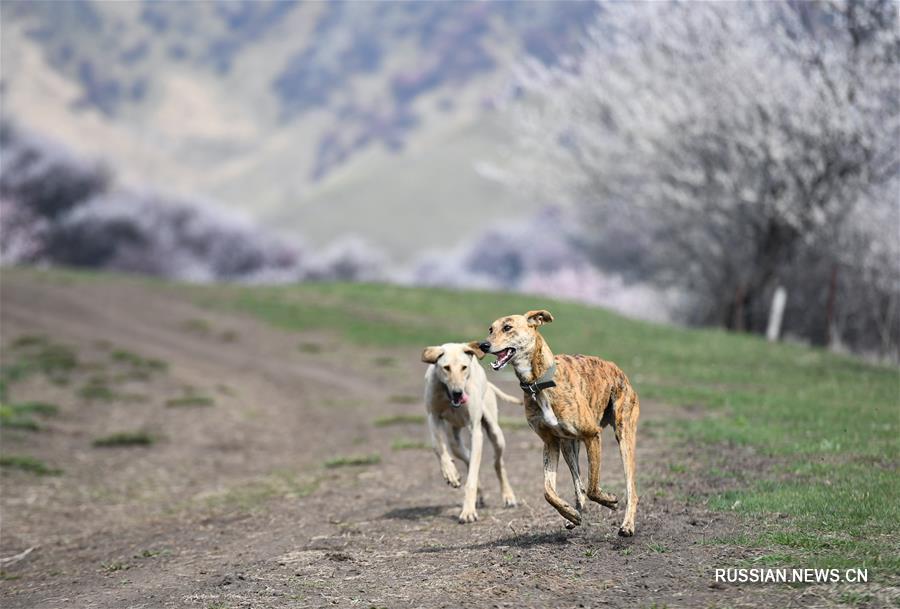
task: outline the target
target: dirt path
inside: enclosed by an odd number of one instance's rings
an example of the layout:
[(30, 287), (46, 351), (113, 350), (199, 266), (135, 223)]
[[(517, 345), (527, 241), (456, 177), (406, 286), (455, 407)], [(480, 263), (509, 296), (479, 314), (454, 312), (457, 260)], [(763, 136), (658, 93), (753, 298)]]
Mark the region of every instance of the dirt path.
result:
[[(680, 413), (662, 404), (644, 403), (638, 457), (642, 498), (634, 539), (616, 537), (619, 516), (591, 504), (586, 526), (570, 532), (541, 497), (540, 444), (528, 428), (506, 427), (509, 475), (522, 504), (514, 509), (499, 508), (499, 491), (490, 466), (481, 471), (488, 502), (476, 524), (461, 526), (456, 521), (462, 491), (446, 487), (430, 450), (393, 450), (392, 443), (426, 440), (422, 423), (376, 426), (379, 416), (422, 413), (419, 350), (365, 350), (327, 335), (282, 333), (248, 318), (199, 309), (175, 289), (128, 280), (71, 282), (10, 272), (4, 276), (0, 314), (5, 366), (17, 352), (12, 344), (38, 336), (74, 348), (80, 363), (64, 386), (35, 375), (9, 388), (13, 401), (40, 400), (59, 404), (60, 414), (45, 421), (42, 431), (3, 430), (3, 454), (28, 454), (65, 470), (58, 477), (3, 470), (1, 556), (37, 546), (27, 558), (4, 568), (0, 596), (4, 608), (249, 607), (336, 607), (755, 606), (758, 600), (748, 588), (713, 587), (713, 567), (731, 565), (741, 558), (733, 548), (702, 543), (706, 538), (731, 533), (735, 525), (726, 517), (687, 504), (671, 486), (667, 443), (652, 423)], [(145, 429), (157, 440), (151, 447), (92, 447), (92, 440), (115, 431)], [(117, 372), (122, 352), (165, 362), (167, 369), (136, 380)], [(622, 473), (613, 437), (604, 436), (604, 483), (621, 491)], [(113, 386), (114, 397), (97, 402), (79, 395), (79, 387), (98, 383), (98, 373)], [(352, 455), (379, 455), (378, 464), (325, 469), (324, 461)], [(188, 396), (209, 398), (214, 405), (178, 407), (169, 402)], [(781, 600), (805, 605), (802, 591), (781, 589)], [(500, 406), (505, 416), (521, 418), (517, 408)]]

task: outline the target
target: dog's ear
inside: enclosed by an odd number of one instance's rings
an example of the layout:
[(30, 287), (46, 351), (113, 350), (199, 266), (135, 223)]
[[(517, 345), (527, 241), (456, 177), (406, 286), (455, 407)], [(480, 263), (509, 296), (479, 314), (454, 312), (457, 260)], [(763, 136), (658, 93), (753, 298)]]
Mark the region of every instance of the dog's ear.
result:
[(443, 351), (441, 347), (435, 346), (429, 346), (424, 349), (422, 355), (422, 361), (426, 363), (432, 364), (436, 363), (439, 358), (443, 355)]
[(524, 317), (525, 317), (529, 326), (536, 327), (553, 321), (553, 316), (548, 310), (533, 310), (525, 313)]
[(463, 350), (465, 353), (476, 356), (479, 360), (484, 358), (485, 354), (479, 347), (479, 341), (472, 341), (465, 346)]

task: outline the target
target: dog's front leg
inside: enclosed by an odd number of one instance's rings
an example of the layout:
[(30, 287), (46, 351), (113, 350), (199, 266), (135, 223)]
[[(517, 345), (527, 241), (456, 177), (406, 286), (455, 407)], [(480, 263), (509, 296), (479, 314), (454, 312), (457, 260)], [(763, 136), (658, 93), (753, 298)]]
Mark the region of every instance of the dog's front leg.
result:
[(445, 438), (444, 427), (447, 424), (432, 413), (428, 412), (428, 424), (433, 448), (440, 464), (442, 475), (447, 483), (457, 489), (460, 485), (460, 479), (458, 471), (449, 453)]
[[(579, 445), (577, 440), (563, 439), (560, 444), (563, 455), (572, 477), (576, 498), (576, 508), (579, 513), (583, 512), (587, 499), (586, 492), (580, 477), (579, 458)], [(568, 523), (566, 528), (574, 528), (575, 524)]]
[(465, 490), (465, 496), (462, 510), (459, 516), (459, 523), (466, 523), (477, 520), (476, 503), (478, 494), (479, 476), (479, 470), (482, 456), (483, 440), (483, 432), (480, 420), (470, 423), (471, 439), (471, 446)]
[(545, 437), (543, 454), (544, 476), (544, 491), (545, 499), (565, 518), (575, 526), (581, 525), (581, 514), (558, 495), (556, 488), (556, 478), (560, 446), (557, 437)]

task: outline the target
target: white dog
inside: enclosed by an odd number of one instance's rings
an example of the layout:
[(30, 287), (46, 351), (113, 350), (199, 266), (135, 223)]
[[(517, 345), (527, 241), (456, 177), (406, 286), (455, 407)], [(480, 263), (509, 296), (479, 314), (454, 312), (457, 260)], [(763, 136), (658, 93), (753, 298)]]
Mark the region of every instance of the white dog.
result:
[[(475, 343), (468, 344), (448, 343), (443, 345), (428, 347), (423, 351), (422, 360), (430, 365), (425, 376), (425, 402), (432, 443), (440, 463), (442, 475), (448, 484), (455, 488), (460, 487), (460, 477), (455, 464), (448, 451), (448, 445), (453, 454), (467, 464), (464, 502), (459, 518), (460, 523), (477, 521), (476, 502), (479, 492), (479, 472), (483, 442), (483, 428), (494, 447), (495, 469), (500, 482), (502, 497), (506, 507), (516, 506), (516, 498), (508, 480), (502, 457), (506, 442), (498, 422), (497, 396), (509, 402), (522, 404), (521, 400), (504, 393), (487, 380), (485, 372), (477, 360), (484, 356)], [(471, 440), (471, 452), (462, 445), (460, 435), (462, 428), (469, 429)]]

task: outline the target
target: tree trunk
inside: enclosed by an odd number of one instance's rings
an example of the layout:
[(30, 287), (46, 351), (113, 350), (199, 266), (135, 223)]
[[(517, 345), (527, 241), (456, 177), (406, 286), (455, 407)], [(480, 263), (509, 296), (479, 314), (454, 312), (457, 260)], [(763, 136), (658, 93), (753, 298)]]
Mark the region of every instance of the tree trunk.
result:
[(795, 231), (789, 227), (770, 221), (761, 237), (753, 262), (753, 267), (749, 281), (742, 285), (740, 294), (741, 298), (736, 307), (736, 312), (740, 312), (740, 323), (734, 325), (734, 329), (762, 334), (766, 331), (768, 319), (768, 305), (767, 298), (770, 286), (777, 277), (779, 266), (787, 262), (793, 250), (797, 235)]

